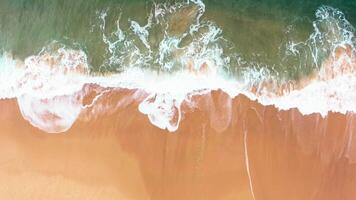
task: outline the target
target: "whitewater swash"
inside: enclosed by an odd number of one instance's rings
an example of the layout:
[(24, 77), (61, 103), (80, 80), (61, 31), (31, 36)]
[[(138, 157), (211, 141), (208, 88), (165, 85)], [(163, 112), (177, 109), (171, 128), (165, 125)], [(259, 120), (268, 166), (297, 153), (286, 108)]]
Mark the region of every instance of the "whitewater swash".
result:
[[(353, 9), (343, 3), (324, 6), (317, 2), (285, 2), (292, 8), (282, 12), (278, 1), (273, 1), (272, 9), (262, 7), (272, 1), (255, 2), (248, 0), (241, 4), (253, 7), (244, 11), (238, 1), (225, 1), (214, 4), (210, 1), (136, 2), (120, 5), (118, 1), (104, 0), (53, 1), (45, 3), (41, 1), (0, 0), (0, 45), (3, 49), (0, 59), (0, 159), (0, 199), (163, 199), (177, 199), (308, 200), (355, 200), (356, 124), (355, 106), (356, 98), (355, 34)], [(223, 3), (227, 6), (222, 10), (214, 6)]]
[[(354, 184), (356, 153), (354, 146), (356, 128), (355, 123), (356, 117), (352, 111), (342, 114), (329, 111), (324, 118), (319, 114), (302, 115), (296, 108), (280, 112), (273, 106), (265, 106), (242, 95), (232, 98), (221, 90), (211, 91), (191, 96), (191, 102), (184, 101), (180, 107), (184, 117), (174, 135), (151, 125), (147, 117), (138, 112), (141, 102), (148, 98), (148, 93), (141, 90), (104, 87), (97, 84), (86, 84), (74, 94), (56, 95), (48, 100), (39, 98), (28, 98), (32, 110), (24, 112), (20, 101), (13, 98), (0, 100), (2, 111), (0, 117), (2, 123), (1, 146), (6, 148), (0, 153), (3, 158), (0, 185), (0, 195), (5, 198), (21, 199), (29, 196), (39, 199), (75, 198), (110, 199), (284, 199), (337, 199), (341, 196), (346, 200), (354, 200)], [(324, 97), (336, 97), (331, 90)], [(49, 134), (45, 132), (64, 132), (67, 134)], [(335, 181), (344, 186), (335, 188)], [(25, 189), (18, 191), (18, 185), (23, 185)], [(79, 107), (80, 113), (74, 111)], [(335, 83), (344, 79), (336, 79)], [(48, 90), (55, 91), (56, 87)]]
[[(319, 113), (326, 116), (329, 111), (342, 113), (355, 112), (356, 93), (352, 92), (356, 90), (356, 81), (355, 74), (356, 68), (355, 53), (348, 47), (335, 49), (339, 52), (336, 58), (332, 56), (324, 63), (317, 77), (312, 77), (303, 87), (298, 89), (298, 81), (293, 84), (287, 83), (287, 87), (279, 86), (282, 95), (268, 88), (268, 83), (261, 82), (257, 92), (240, 82), (222, 77), (212, 72), (194, 72), (187, 70), (173, 74), (159, 75), (153, 72), (133, 68), (119, 74), (104, 76), (92, 76), (88, 74), (88, 65), (85, 54), (79, 51), (60, 49), (53, 55), (44, 54), (30, 57), (23, 62), (14, 60), (8, 55), (4, 55), (2, 59), (2, 76), (10, 81), (4, 81), (1, 90), (2, 98), (9, 98), (16, 97), (22, 114), (31, 124), (47, 132), (63, 132), (69, 129), (79, 115), (81, 110), (91, 105), (83, 105), (83, 100), (87, 95), (84, 90), (84, 84), (96, 84), (102, 87), (93, 98), (91, 104), (112, 88), (124, 88), (138, 91), (137, 100), (141, 102), (138, 108), (142, 113), (147, 115), (151, 123), (160, 128), (173, 132), (177, 130), (182, 116), (181, 107), (182, 102), (195, 104), (191, 100), (194, 95), (208, 94), (211, 90), (221, 90), (225, 92), (232, 98), (242, 94), (265, 105), (274, 105), (278, 108), (285, 110), (297, 108), (304, 114)], [(276, 88), (271, 81), (272, 87)]]
[[(108, 8), (97, 12), (98, 24), (92, 28), (97, 27), (106, 47), (105, 59), (100, 67), (106, 69), (112, 66), (119, 66), (114, 70), (119, 72), (107, 72), (102, 75), (94, 73), (87, 54), (79, 48), (70, 48), (65, 45), (55, 41), (46, 46), (36, 55), (27, 57), (22, 61), (5, 52), (1, 58), (1, 77), (4, 83), (0, 88), (0, 98), (17, 98), (22, 115), (34, 126), (48, 132), (64, 132), (69, 129), (84, 109), (90, 106), (110, 89), (121, 88), (136, 90), (140, 103), (137, 110), (145, 114), (153, 125), (172, 132), (176, 131), (184, 114), (181, 109), (182, 103), (195, 104), (191, 100), (194, 95), (208, 94), (212, 90), (221, 90), (233, 98), (242, 94), (265, 105), (274, 105), (278, 108), (285, 110), (297, 108), (304, 114), (319, 113), (325, 117), (329, 111), (342, 113), (355, 112), (355, 65), (354, 28), (346, 19), (342, 12), (329, 6), (321, 6), (315, 13), (316, 19), (313, 23), (313, 31), (305, 41), (296, 42), (292, 40), (286, 41), (284, 56), (279, 65), (283, 66), (283, 60), (300, 58), (299, 65), (292, 66), (292, 70), (274, 69), (255, 62), (248, 62), (239, 55), (228, 50), (234, 48), (230, 42), (224, 38), (220, 27), (213, 22), (202, 18), (207, 9), (202, 1), (189, 1), (172, 4), (155, 4), (149, 14), (146, 25), (142, 26), (137, 22), (130, 19), (128, 29), (123, 30), (120, 22), (121, 14), (116, 22), (116, 27), (112, 33), (107, 34)], [(88, 105), (83, 105), (86, 95), (85, 84), (96, 84), (102, 87)], [(296, 67), (296, 74), (291, 74), (300, 78), (294, 80), (286, 75), (294, 70)], [(156, 29), (157, 38), (150, 37)]]

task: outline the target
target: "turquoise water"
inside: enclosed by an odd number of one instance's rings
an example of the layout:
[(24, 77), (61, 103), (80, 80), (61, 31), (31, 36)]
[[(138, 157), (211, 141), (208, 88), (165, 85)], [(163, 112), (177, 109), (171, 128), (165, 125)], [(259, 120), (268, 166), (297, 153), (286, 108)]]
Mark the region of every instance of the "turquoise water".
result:
[(356, 1), (345, 0), (321, 1), (308, 1), (272, 0), (258, 1), (246, 0), (234, 1), (228, 0), (190, 1), (157, 1), (75, 0), (0, 0), (0, 46), (3, 51), (10, 52), (16, 57), (24, 59), (41, 51), (51, 51), (62, 47), (83, 50), (86, 54), (93, 73), (121, 72), (130, 67), (146, 68), (163, 73), (172, 73), (186, 67), (186, 59), (200, 60), (208, 59), (219, 66), (221, 73), (238, 78), (258, 78), (262, 76), (277, 77), (281, 79), (297, 79), (318, 69), (322, 61), (326, 59), (335, 48), (346, 44), (353, 47), (355, 43)]

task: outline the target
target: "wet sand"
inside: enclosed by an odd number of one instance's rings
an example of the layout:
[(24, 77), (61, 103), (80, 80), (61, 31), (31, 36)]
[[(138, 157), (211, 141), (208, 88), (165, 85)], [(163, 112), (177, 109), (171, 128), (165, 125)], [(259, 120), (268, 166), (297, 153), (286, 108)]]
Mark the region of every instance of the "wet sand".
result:
[[(32, 126), (22, 117), (15, 99), (0, 100), (0, 195), (1, 199), (175, 199), (248, 199), (294, 200), (309, 199), (332, 200), (336, 199), (351, 200), (356, 198), (356, 114), (345, 114), (331, 113), (324, 119), (318, 114), (304, 116), (294, 109), (287, 111), (279, 111), (271, 106), (265, 107), (242, 96), (232, 99), (219, 90), (203, 96), (193, 97), (197, 105), (193, 108), (183, 105), (184, 116), (177, 132), (171, 134), (150, 124), (148, 118), (137, 111), (138, 103), (130, 98), (135, 91), (115, 89), (101, 97), (92, 108), (85, 109), (71, 129), (62, 134), (48, 134)], [(111, 111), (89, 117), (91, 112), (101, 106), (108, 106)], [(117, 106), (120, 101), (125, 102), (125, 106)]]

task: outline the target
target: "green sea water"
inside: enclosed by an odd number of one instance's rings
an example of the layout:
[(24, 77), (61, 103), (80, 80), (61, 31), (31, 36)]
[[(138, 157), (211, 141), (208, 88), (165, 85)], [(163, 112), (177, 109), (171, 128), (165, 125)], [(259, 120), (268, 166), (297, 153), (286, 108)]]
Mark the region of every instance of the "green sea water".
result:
[[(182, 58), (191, 50), (189, 55), (196, 59), (208, 58), (221, 65), (224, 72), (230, 76), (257, 76), (247, 72), (254, 71), (258, 74), (266, 73), (282, 79), (296, 79), (317, 69), (322, 61), (332, 52), (335, 47), (347, 44), (354, 47), (355, 41), (353, 36), (356, 23), (356, 1), (348, 0), (234, 0), (177, 1), (101, 0), (0, 0), (0, 48), (5, 52), (10, 52), (15, 56), (22, 59), (40, 52), (45, 47), (54, 48), (58, 46), (75, 49), (79, 49), (85, 52), (93, 73), (120, 72), (131, 66), (146, 68), (166, 73), (172, 73), (184, 67), (177, 57)], [(134, 31), (135, 24), (142, 28), (146, 26), (145, 30)], [(166, 13), (160, 16), (155, 8), (159, 8)], [(146, 43), (140, 36), (146, 36)], [(193, 31), (195, 24), (199, 29)]]

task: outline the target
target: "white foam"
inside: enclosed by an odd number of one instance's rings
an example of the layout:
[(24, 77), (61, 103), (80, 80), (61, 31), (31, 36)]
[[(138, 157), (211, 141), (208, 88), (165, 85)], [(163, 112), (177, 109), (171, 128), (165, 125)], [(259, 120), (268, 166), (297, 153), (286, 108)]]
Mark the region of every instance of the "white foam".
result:
[(320, 81), (316, 80), (312, 82), (304, 88), (300, 90), (295, 90), (283, 96), (276, 96), (272, 97), (262, 96), (258, 97), (259, 102), (265, 105), (274, 105), (278, 108), (282, 110), (288, 110), (292, 108), (298, 108), (299, 111), (304, 114), (320, 113), (322, 116), (326, 116), (328, 113), (330, 111), (342, 113), (352, 112), (356, 113), (356, 80), (355, 75), (348, 75), (342, 76), (330, 80), (324, 81)]
[[(55, 133), (66, 131), (71, 127), (83, 109), (95, 107), (98, 100), (105, 92), (98, 94), (90, 105), (83, 105), (83, 85), (90, 83), (94, 83), (104, 87), (112, 87), (144, 90), (148, 95), (145, 99), (139, 98), (140, 103), (138, 109), (141, 113), (145, 114), (153, 125), (171, 132), (176, 131), (183, 116), (181, 106), (183, 102), (189, 103), (190, 96), (207, 94), (211, 91), (220, 89), (233, 98), (240, 94), (244, 94), (253, 100), (257, 100), (264, 105), (274, 105), (280, 109), (286, 110), (297, 107), (303, 114), (320, 113), (324, 116), (330, 111), (343, 113), (356, 111), (356, 62), (354, 57), (355, 51), (352, 45), (353, 35), (346, 31), (336, 31), (332, 38), (331, 54), (340, 46), (350, 45), (352, 57), (341, 56), (337, 59), (327, 60), (321, 68), (320, 73), (299, 90), (295, 90), (280, 96), (273, 91), (267, 90), (257, 95), (251, 92), (251, 85), (261, 82), (270, 77), (267, 68), (250, 68), (240, 80), (230, 79), (224, 76), (224, 68), (229, 67), (229, 56), (225, 56), (220, 41), (222, 30), (210, 22), (200, 22), (200, 18), (206, 9), (200, 0), (191, 1), (198, 6), (198, 14), (187, 31), (178, 36), (172, 36), (166, 33), (159, 43), (159, 52), (154, 55), (150, 50), (147, 55), (135, 46), (133, 40), (128, 38), (118, 25), (118, 29), (113, 35), (118, 37), (113, 39), (104, 34), (106, 12), (99, 14), (103, 24), (100, 28), (103, 32), (103, 42), (108, 45), (109, 60), (106, 64), (115, 64), (123, 65), (123, 72), (105, 76), (88, 75), (89, 64), (86, 55), (83, 51), (61, 48), (54, 50), (44, 50), (38, 55), (28, 57), (24, 62), (16, 61), (7, 55), (0, 56), (0, 98), (17, 98), (22, 115), (33, 125), (45, 131)], [(145, 26), (140, 26), (137, 22), (131, 21), (131, 30), (143, 43), (147, 48), (151, 48), (148, 39), (152, 17)], [(164, 16), (174, 13), (175, 10), (188, 5), (179, 4), (172, 7), (156, 6), (154, 15), (159, 23), (164, 24)], [(169, 73), (159, 73), (144, 68), (148, 58), (164, 70), (170, 70), (178, 65), (180, 69)], [(330, 9), (325, 8), (318, 13), (319, 21), (324, 22), (327, 17), (336, 17), (330, 14)], [(186, 34), (192, 34), (192, 41), (183, 48), (178, 45)], [(322, 34), (317, 27), (310, 40), (305, 43), (314, 44), (312, 39)], [(294, 45), (290, 49), (293, 55), (298, 53), (297, 43), (289, 43)], [(124, 42), (122, 49), (116, 47), (117, 42)], [(199, 28), (203, 27), (205, 30), (195, 35)], [(228, 126), (222, 122), (221, 129)], [(324, 11), (330, 15), (321, 15)], [(336, 24), (333, 18), (331, 26)], [(225, 109), (233, 109), (230, 105)], [(337, 28), (341, 25), (336, 21)], [(338, 40), (347, 41), (343, 43)]]
[[(10, 77), (10, 84), (2, 86), (2, 91), (3, 98), (8, 98), (17, 97), (18, 102), (22, 115), (34, 126), (51, 133), (63, 132), (69, 129), (78, 117), (81, 110), (89, 107), (81, 105), (82, 96), (78, 95), (86, 83), (93, 83), (101, 85), (103, 87), (114, 87), (143, 90), (150, 94), (140, 105), (138, 109), (143, 113), (147, 115), (152, 124), (172, 132), (177, 130), (180, 122), (181, 116), (180, 106), (186, 98), (188, 94), (201, 94), (221, 88), (233, 95), (237, 94), (235, 90), (238, 86), (236, 81), (228, 80), (215, 74), (209, 74), (197, 75), (188, 71), (182, 71), (171, 75), (165, 74), (159, 75), (153, 72), (136, 68), (129, 69), (122, 73), (109, 76), (87, 76), (85, 73), (86, 59), (74, 56), (84, 53), (71, 50), (65, 51), (63, 49), (53, 54), (41, 54), (37, 56), (32, 56), (21, 62), (15, 65), (15, 61), (8, 57), (3, 57), (3, 61), (0, 66), (7, 71), (6, 77)], [(64, 51), (67, 56), (59, 56), (56, 54), (64, 54)], [(84, 69), (78, 68), (78, 66), (84, 66)]]
[(142, 113), (147, 115), (151, 123), (156, 126), (162, 129), (166, 129), (169, 131), (173, 132), (177, 130), (181, 119), (181, 110), (180, 106), (182, 102), (182, 99), (178, 99), (168, 93), (169, 94), (154, 94), (147, 97), (139, 106), (139, 111)]
[(71, 127), (78, 117), (81, 111), (81, 103), (75, 95), (65, 96), (59, 96), (48, 99), (39, 98), (27, 95), (24, 95), (17, 98), (18, 103), (22, 114), (24, 118), (28, 121), (34, 126), (40, 129), (49, 133), (59, 133), (67, 131)]
[(181, 104), (187, 99), (189, 95), (201, 95), (209, 92), (212, 90), (222, 89), (230, 95), (235, 97), (239, 92), (239, 86), (238, 82), (214, 75), (195, 75), (188, 71), (179, 72), (173, 75), (164, 74), (159, 75), (152, 72), (139, 69), (131, 69), (123, 73), (102, 79), (101, 77), (94, 78), (96, 83), (106, 87), (122, 87), (132, 89), (142, 89), (150, 94), (145, 100), (140, 103), (139, 107), (139, 111), (147, 115), (151, 123), (160, 128), (173, 132), (177, 130), (181, 119)]
[(105, 87), (114, 87), (145, 90), (149, 95), (139, 106), (139, 111), (148, 116), (152, 124), (160, 128), (173, 132), (177, 130), (182, 116), (181, 105), (184, 101), (188, 101), (189, 96), (206, 94), (212, 90), (221, 89), (233, 98), (242, 92), (252, 99), (256, 99), (264, 105), (274, 105), (280, 109), (287, 110), (291, 108), (298, 108), (303, 114), (320, 113), (324, 116), (330, 111), (343, 113), (350, 112), (356, 112), (356, 74), (344, 74), (328, 80), (314, 80), (305, 87), (280, 96), (270, 94), (257, 96), (242, 87), (243, 84), (237, 81), (228, 79), (216, 74), (203, 74), (197, 75), (188, 71), (183, 71), (172, 74), (157, 74), (151, 71), (133, 68), (122, 73), (109, 76), (89, 76), (78, 74), (66, 74), (50, 71), (44, 66), (36, 66), (42, 69), (37, 69), (33, 65), (28, 72), (26, 67), (16, 67), (13, 62), (7, 60), (0, 65), (6, 65), (8, 77), (15, 77), (6, 86), (2, 85), (3, 97), (17, 97), (22, 114), (31, 124), (47, 132), (62, 132), (68, 130), (78, 117), (81, 110), (87, 108), (81, 104), (81, 97), (76, 94), (80, 91), (85, 83), (95, 83)]
[(84, 52), (79, 51), (60, 49), (52, 53), (43, 52), (36, 56), (28, 57), (24, 62), (11, 60), (8, 55), (2, 56), (0, 62), (2, 84), (0, 92), (1, 98), (12, 98), (17, 97), (18, 104), (21, 112), (24, 118), (29, 121), (32, 125), (50, 133), (64, 132), (70, 128), (77, 118), (81, 109), (81, 98), (75, 94), (81, 90), (86, 80), (87, 62)]
[(0, 58), (0, 81), (1, 79), (0, 86), (0, 99), (17, 97), (19, 94), (18, 86), (20, 78), (23, 77), (25, 71), (21, 68), (18, 67), (18, 61), (14, 60), (11, 55), (7, 54), (3, 54)]

